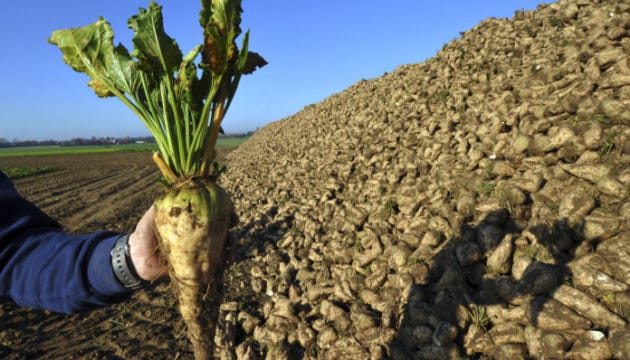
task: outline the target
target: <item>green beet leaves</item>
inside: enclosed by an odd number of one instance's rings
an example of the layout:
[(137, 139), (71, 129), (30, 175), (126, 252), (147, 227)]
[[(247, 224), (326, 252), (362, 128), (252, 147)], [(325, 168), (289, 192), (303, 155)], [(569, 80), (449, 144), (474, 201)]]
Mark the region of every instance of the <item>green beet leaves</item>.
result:
[[(109, 23), (102, 18), (92, 24), (83, 27), (54, 31), (49, 41), (61, 50), (65, 62), (75, 70), (87, 74), (90, 78), (88, 84), (99, 97), (115, 96), (125, 103), (144, 123), (156, 139), (160, 152), (155, 159), (166, 178), (172, 182), (198, 176), (209, 177), (214, 157), (214, 148), (221, 122), (232, 100), (242, 74), (247, 74), (267, 63), (259, 54), (248, 51), (248, 33), (244, 35), (242, 51), (234, 43), (240, 32), (241, 0), (203, 0), (199, 19), (203, 29), (203, 43), (184, 56), (175, 40), (166, 34), (163, 23), (162, 7), (152, 1), (147, 9), (142, 9), (128, 20), (129, 28), (134, 31), (133, 43), (134, 47), (130, 53), (122, 44), (114, 46), (114, 33)], [(200, 65), (194, 62), (201, 57)]]
[(116, 66), (114, 60), (116, 52), (127, 52), (123, 49), (115, 50), (113, 43), (114, 34), (109, 23), (102, 18), (93, 24), (82, 28), (54, 31), (49, 41), (59, 47), (63, 54), (63, 60), (76, 71), (88, 74), (91, 79), (89, 86), (93, 88), (97, 95), (101, 97), (113, 96), (112, 89), (114, 81), (121, 81), (125, 73), (116, 74)]
[(169, 37), (164, 30), (161, 7), (152, 1), (148, 10), (140, 9), (139, 14), (130, 18), (128, 22), (129, 27), (134, 30), (135, 35), (132, 40), (135, 48), (131, 55), (138, 59), (139, 66), (144, 69), (150, 74), (160, 74), (163, 72), (167, 74), (172, 74), (178, 69), (182, 61), (182, 53), (175, 40)]

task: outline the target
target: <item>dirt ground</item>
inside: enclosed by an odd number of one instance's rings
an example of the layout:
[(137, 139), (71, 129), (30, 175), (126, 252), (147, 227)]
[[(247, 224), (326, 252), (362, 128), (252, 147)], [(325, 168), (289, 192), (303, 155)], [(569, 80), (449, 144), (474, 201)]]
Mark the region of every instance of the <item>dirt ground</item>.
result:
[[(115, 306), (88, 313), (69, 316), (19, 307), (9, 301), (0, 301), (0, 358), (5, 359), (181, 359), (192, 358), (192, 352), (173, 299), (166, 283), (137, 293), (128, 301)], [(162, 189), (158, 180), (159, 174), (148, 153), (121, 153), (117, 154), (102, 154), (6, 158), (0, 159), (0, 167), (30, 167), (53, 166), (59, 169), (55, 172), (15, 180), (15, 186), (22, 195), (59, 221), (68, 232), (75, 233), (87, 233), (99, 230), (129, 232)]]

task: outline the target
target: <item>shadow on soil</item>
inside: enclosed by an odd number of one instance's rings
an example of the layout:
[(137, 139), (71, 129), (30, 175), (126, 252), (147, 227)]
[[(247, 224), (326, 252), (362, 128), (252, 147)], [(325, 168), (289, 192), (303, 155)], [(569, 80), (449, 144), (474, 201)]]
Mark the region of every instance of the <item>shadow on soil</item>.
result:
[[(252, 291), (258, 282), (260, 287), (264, 287), (264, 283), (259, 279), (251, 278), (251, 268), (255, 265), (260, 265), (253, 260), (257, 255), (264, 254), (267, 246), (276, 247), (279, 240), (293, 227), (294, 219), (293, 214), (277, 219), (278, 207), (272, 207), (258, 219), (242, 226), (239, 230), (231, 232), (225, 249), (226, 263), (218, 277), (222, 280), (217, 291), (218, 297), (213, 303), (213, 318), (218, 319), (217, 330), (225, 336), (221, 339), (223, 346), (227, 347), (243, 342), (248, 335), (244, 332), (242, 327), (226, 321), (225, 316), (221, 316), (218, 305), (234, 302), (238, 303), (238, 307), (259, 318), (264, 318), (263, 314), (258, 312), (259, 305), (266, 301), (264, 288), (258, 292)], [(298, 359), (302, 356), (291, 356), (291, 359)], [(280, 261), (288, 261), (288, 259), (276, 259)], [(279, 252), (270, 252), (276, 254)]]
[[(524, 247), (524, 255), (531, 258), (531, 262), (525, 268), (519, 281), (506, 274), (511, 274), (511, 262), (507, 262), (506, 267), (501, 273), (487, 269), (485, 257), (507, 237), (515, 238), (523, 232), (505, 210), (499, 210), (491, 213), (476, 226), (464, 225), (460, 230), (460, 236), (451, 240), (427, 263), (430, 269), (431, 278), (426, 285), (414, 285), (408, 297), (399, 331), (391, 345), (392, 359), (433, 358), (441, 355), (430, 351), (439, 351), (440, 347), (432, 345), (453, 343), (462, 348), (467, 327), (471, 324), (482, 331), (487, 330), (489, 319), (485, 309), (487, 305), (513, 303), (526, 304), (530, 312), (526, 315), (529, 322), (536, 325), (543, 307), (550, 301), (549, 295), (565, 282), (570, 281), (572, 274), (567, 264), (572, 260), (574, 251), (582, 242), (582, 237), (565, 222), (559, 221), (551, 226), (543, 224), (527, 228), (537, 241)], [(515, 250), (511, 247), (507, 256), (511, 259)]]

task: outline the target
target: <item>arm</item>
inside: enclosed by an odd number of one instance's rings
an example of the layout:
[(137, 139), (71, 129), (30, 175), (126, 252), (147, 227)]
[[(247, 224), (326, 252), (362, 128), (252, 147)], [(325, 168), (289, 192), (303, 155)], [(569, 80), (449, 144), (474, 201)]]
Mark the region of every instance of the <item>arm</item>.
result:
[[(59, 224), (18, 194), (7, 177), (0, 171), (0, 297), (9, 298), (21, 305), (66, 313), (75, 313), (117, 303), (127, 298), (132, 293), (116, 279), (111, 266), (110, 250), (120, 234), (104, 232), (75, 236), (64, 233)], [(130, 245), (133, 252), (133, 246), (130, 239)]]

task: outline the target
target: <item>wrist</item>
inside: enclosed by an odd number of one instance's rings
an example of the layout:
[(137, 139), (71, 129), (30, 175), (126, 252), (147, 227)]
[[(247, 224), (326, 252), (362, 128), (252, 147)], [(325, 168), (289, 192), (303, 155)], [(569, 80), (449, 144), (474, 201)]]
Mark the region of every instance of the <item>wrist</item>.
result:
[(129, 235), (123, 235), (115, 242), (111, 252), (111, 257), (112, 267), (117, 278), (126, 288), (135, 290), (140, 288), (146, 283), (138, 274), (130, 255), (129, 242)]

